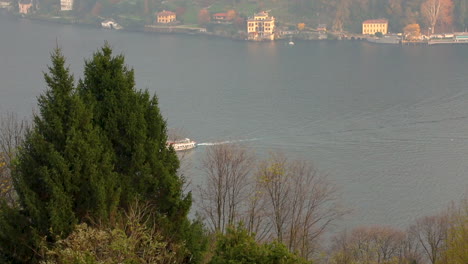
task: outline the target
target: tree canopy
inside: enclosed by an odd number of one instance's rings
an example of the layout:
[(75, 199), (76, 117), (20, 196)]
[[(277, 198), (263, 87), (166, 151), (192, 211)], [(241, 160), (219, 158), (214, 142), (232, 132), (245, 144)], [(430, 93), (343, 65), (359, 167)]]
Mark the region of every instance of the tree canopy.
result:
[(159, 111), (157, 96), (150, 97), (148, 91), (135, 90), (134, 72), (126, 66), (122, 55), (113, 56), (110, 45), (106, 44), (85, 62), (84, 77), (75, 88), (74, 79), (65, 65), (65, 59), (58, 47), (51, 55), (52, 64), (44, 75), (47, 89), (38, 99), (39, 113), (34, 116), (33, 127), (20, 147), (13, 175), (14, 186), (18, 196), (18, 207), (13, 207), (3, 203), (0, 209), (0, 257), (12, 262), (35, 262), (41, 253), (37, 251), (41, 243), (49, 243), (67, 236), (73, 231), (76, 224), (86, 222), (103, 224), (115, 221), (135, 200), (141, 200), (149, 203), (155, 213), (155, 220), (174, 240), (181, 239), (189, 226), (187, 215), (191, 205), (191, 195), (184, 194), (182, 189), (184, 182), (177, 174), (179, 162), (174, 150), (166, 147), (166, 123)]

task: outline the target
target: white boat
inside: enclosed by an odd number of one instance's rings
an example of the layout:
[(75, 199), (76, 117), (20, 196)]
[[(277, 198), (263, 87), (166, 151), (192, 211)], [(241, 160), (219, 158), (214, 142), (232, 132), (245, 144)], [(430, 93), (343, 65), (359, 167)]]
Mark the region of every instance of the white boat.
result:
[(172, 141), (167, 142), (167, 147), (171, 146), (173, 147), (175, 151), (182, 151), (192, 149), (196, 147), (196, 142), (187, 138), (186, 138), (182, 140)]
[(296, 44), (292, 41), (289, 41), (288, 45), (292, 46)]

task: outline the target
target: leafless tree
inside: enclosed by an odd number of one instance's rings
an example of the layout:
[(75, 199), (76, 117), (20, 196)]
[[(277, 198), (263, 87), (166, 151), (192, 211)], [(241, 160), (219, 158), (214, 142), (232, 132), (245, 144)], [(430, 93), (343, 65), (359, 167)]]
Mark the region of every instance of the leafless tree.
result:
[(200, 201), (199, 201), (203, 216), (207, 218), (211, 231), (224, 232), (228, 226), (237, 223), (243, 214), (241, 211), (245, 208), (248, 201), (249, 187), (251, 180), (250, 174), (254, 166), (254, 157), (248, 149), (242, 146), (233, 144), (215, 144), (207, 149), (205, 157), (202, 162), (203, 168), (207, 176), (206, 185), (199, 187)]
[(333, 21), (333, 25), (332, 27), (334, 31), (338, 31), (339, 32), (343, 31), (344, 25), (344, 20), (345, 22), (348, 18), (350, 14), (350, 9), (351, 1), (349, 0), (337, 0), (335, 1), (330, 1), (329, 4), (333, 6), (335, 10), (335, 12)]
[(402, 256), (402, 246), (404, 245), (405, 233), (399, 230), (389, 227), (376, 226), (372, 227), (360, 227), (356, 228), (349, 234), (345, 231), (333, 238), (332, 259), (331, 263), (341, 264), (354, 263), (377, 264), (404, 263)]
[(268, 241), (269, 238), (271, 238), (271, 233), (273, 226), (271, 221), (269, 221), (269, 211), (266, 207), (266, 199), (264, 199), (264, 195), (262, 187), (262, 183), (255, 179), (251, 185), (251, 186), (249, 191), (250, 195), (247, 201), (246, 208), (243, 221), (247, 229), (251, 235), (254, 235), (257, 241)]
[(434, 264), (438, 261), (446, 242), (449, 224), (448, 219), (448, 214), (444, 212), (439, 214), (431, 216), (428, 216), (417, 219), (415, 224), (410, 227), (410, 233), (419, 243), (422, 249), (422, 253), (429, 259), (430, 263)]
[(370, 235), (371, 241), (374, 243), (377, 250), (377, 263), (384, 263), (400, 259), (402, 250), (401, 248), (405, 239), (405, 232), (389, 227), (375, 227), (373, 231)]
[(273, 224), (276, 237), (280, 242), (284, 242), (283, 238), (286, 234), (287, 226), (287, 222), (289, 218), (291, 208), (289, 202), (292, 190), (292, 186), (287, 174), (287, 158), (282, 154), (276, 153), (272, 153), (270, 159), (271, 160), (261, 162), (257, 173), (257, 177), (262, 185), (263, 193), (269, 207), (269, 215)]
[(214, 231), (223, 232), (228, 225), (243, 223), (249, 232), (254, 235), (258, 241), (276, 240), (282, 242), (292, 251), (299, 252), (302, 257), (310, 258), (317, 246), (319, 238), (334, 221), (348, 212), (340, 208), (336, 187), (314, 168), (309, 162), (298, 160), (291, 160), (281, 153), (271, 153), (268, 159), (259, 163), (253, 176), (251, 172), (254, 167), (253, 157), (246, 148), (231, 144), (219, 144), (209, 148), (202, 164), (207, 176), (205, 187), (199, 187), (200, 206), (203, 215), (208, 221), (208, 226)]
[(423, 258), (421, 254), (420, 245), (418, 240), (415, 236), (411, 235), (410, 231), (406, 231), (408, 232), (405, 232), (405, 239), (403, 242), (402, 246), (401, 259), (402, 259), (401, 263), (403, 264), (424, 263)]
[(7, 112), (0, 115), (0, 199), (5, 199), (11, 205), (14, 201), (15, 193), (13, 187), (11, 175), (12, 167), (13, 166), (12, 161), (16, 156), (18, 148), (23, 141), (25, 134), (29, 128), (28, 122), (24, 120), (19, 120), (16, 114), (9, 112)]
[(421, 13), (431, 28), (431, 33), (434, 34), (435, 26), (439, 23), (446, 24), (450, 24), (452, 19), (453, 4), (452, 0), (426, 0), (421, 6)]
[(332, 242), (330, 251), (328, 254), (329, 260), (325, 263), (338, 264), (350, 264), (354, 263), (353, 253), (353, 249), (350, 240), (350, 236), (349, 231), (345, 230), (332, 237)]
[(326, 175), (321, 175), (317, 171), (309, 162), (296, 160), (289, 160), (284, 154), (278, 153), (272, 153), (269, 160), (261, 162), (257, 174), (257, 178), (262, 184), (263, 199), (265, 199), (265, 210), (269, 211), (268, 214), (273, 224), (274, 235), (277, 240), (286, 244), (290, 250), (300, 252), (302, 257), (309, 258), (313, 253), (318, 239), (325, 231), (333, 221), (341, 217), (346, 211), (341, 209), (338, 202), (337, 192), (336, 187), (327, 180)]
[(28, 130), (29, 126), (28, 122), (24, 120), (20, 120), (16, 114), (11, 112), (8, 112), (0, 115), (0, 152), (5, 155), (5, 161), (7, 164), (11, 164), (11, 162), (16, 155), (19, 145), (23, 142), (25, 134)]

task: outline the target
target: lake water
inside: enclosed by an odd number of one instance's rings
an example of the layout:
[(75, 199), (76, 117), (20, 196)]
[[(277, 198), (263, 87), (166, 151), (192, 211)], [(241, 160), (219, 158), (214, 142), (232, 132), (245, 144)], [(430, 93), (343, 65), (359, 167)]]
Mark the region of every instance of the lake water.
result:
[[(162, 111), (170, 127), (185, 130), (188, 136), (201, 143), (220, 141), (245, 141), (262, 155), (270, 151), (282, 151), (295, 158), (311, 160), (317, 168), (340, 187), (344, 205), (354, 210), (340, 225), (351, 227), (363, 224), (379, 224), (405, 227), (418, 217), (436, 212), (444, 208), (453, 200), (459, 200), (468, 187), (468, 46), (382, 46), (360, 42), (298, 42), (293, 48), (283, 42), (267, 43), (254, 43), (198, 36), (164, 35), (109, 31), (97, 29), (13, 19), (0, 14), (0, 111), (15, 111), (21, 116), (28, 116), (36, 105), (36, 98), (45, 88), (42, 73), (50, 62), (49, 54), (58, 42), (78, 80), (82, 71), (84, 58), (90, 58), (91, 54), (107, 40), (116, 52), (125, 54), (127, 63), (135, 69), (137, 86), (157, 93)], [(197, 185), (204, 178), (196, 167), (207, 146), (203, 145), (187, 154), (195, 163), (188, 176)]]

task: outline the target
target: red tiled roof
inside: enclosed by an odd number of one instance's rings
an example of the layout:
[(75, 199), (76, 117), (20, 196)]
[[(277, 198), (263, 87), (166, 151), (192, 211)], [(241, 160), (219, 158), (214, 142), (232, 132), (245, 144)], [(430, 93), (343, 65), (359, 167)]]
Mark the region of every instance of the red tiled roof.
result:
[(224, 17), (228, 15), (225, 13), (216, 13), (214, 14), (213, 15), (213, 16), (220, 17), (224, 16)]
[(386, 19), (370, 19), (372, 20), (367, 20), (363, 21), (363, 24), (368, 24), (383, 23), (388, 23), (388, 20)]
[(177, 15), (173, 12), (164, 10), (165, 11), (159, 12), (156, 14), (159, 16), (166, 16)]

